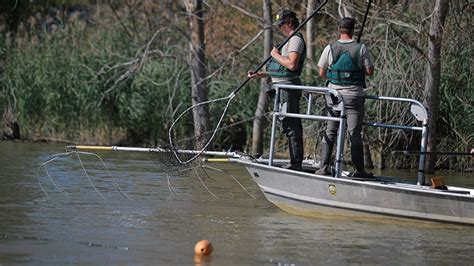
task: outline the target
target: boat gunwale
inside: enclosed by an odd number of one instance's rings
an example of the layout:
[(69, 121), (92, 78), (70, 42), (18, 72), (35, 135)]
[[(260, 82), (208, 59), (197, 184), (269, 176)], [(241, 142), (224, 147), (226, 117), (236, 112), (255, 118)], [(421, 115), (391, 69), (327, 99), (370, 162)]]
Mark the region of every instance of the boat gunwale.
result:
[[(340, 178), (318, 175), (300, 171), (295, 171), (273, 166), (271, 166), (251, 161), (247, 159), (238, 159), (238, 162), (246, 166), (248, 165), (267, 170), (294, 175), (305, 178), (324, 180), (328, 182), (339, 183), (351, 183), (360, 186), (376, 187), (385, 190), (392, 190), (403, 191), (407, 193), (412, 192), (433, 194), (433, 195), (445, 198), (449, 197), (458, 199), (465, 199), (468, 201), (474, 201), (474, 189), (459, 187), (450, 187), (455, 189), (454, 192), (447, 190), (442, 190), (431, 188), (430, 186), (413, 184), (395, 181), (371, 180), (355, 180), (347, 178)], [(461, 191), (465, 192), (469, 192), (469, 194), (460, 193)]]

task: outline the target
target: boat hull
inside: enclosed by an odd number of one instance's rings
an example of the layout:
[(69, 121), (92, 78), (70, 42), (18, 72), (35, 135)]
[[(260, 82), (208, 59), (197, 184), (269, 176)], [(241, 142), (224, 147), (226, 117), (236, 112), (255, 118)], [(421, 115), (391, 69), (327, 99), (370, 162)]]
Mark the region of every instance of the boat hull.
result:
[(469, 189), (460, 189), (452, 188), (452, 191), (433, 189), (427, 186), (397, 182), (381, 178), (377, 180), (355, 180), (322, 176), (304, 172), (298, 172), (248, 161), (241, 161), (245, 166), (268, 200), (286, 211), (290, 209), (301, 214), (308, 214), (323, 213), (327, 215), (339, 215), (360, 217), (387, 216), (466, 224), (474, 224), (474, 191)]

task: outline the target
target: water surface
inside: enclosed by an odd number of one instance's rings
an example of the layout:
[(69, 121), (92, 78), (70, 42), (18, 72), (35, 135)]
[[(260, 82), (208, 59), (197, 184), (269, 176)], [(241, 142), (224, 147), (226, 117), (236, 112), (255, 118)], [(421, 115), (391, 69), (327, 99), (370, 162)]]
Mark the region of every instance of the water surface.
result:
[[(310, 218), (285, 213), (268, 202), (257, 188), (244, 168), (238, 165), (213, 165), (231, 174), (247, 189), (245, 190), (228, 174), (210, 170), (198, 172), (201, 180), (192, 172), (169, 178), (158, 169), (148, 154), (100, 153), (127, 199), (116, 189), (98, 160), (91, 156), (81, 156), (90, 179), (100, 193), (98, 194), (82, 170), (79, 160), (74, 157), (61, 159), (49, 164), (48, 171), (56, 186), (49, 179), (44, 168), (38, 169), (52, 154), (64, 151), (63, 145), (10, 142), (0, 142), (0, 252), (0, 265), (22, 264), (49, 265), (79, 264), (86, 265), (194, 265), (193, 246), (199, 239), (208, 239), (214, 244), (214, 251), (206, 265), (282, 265), (401, 264), (472, 265), (474, 250), (474, 227), (434, 223), (409, 223), (390, 220), (384, 221), (361, 221), (348, 218), (338, 219)], [(474, 175), (442, 173), (447, 184), (474, 187)]]

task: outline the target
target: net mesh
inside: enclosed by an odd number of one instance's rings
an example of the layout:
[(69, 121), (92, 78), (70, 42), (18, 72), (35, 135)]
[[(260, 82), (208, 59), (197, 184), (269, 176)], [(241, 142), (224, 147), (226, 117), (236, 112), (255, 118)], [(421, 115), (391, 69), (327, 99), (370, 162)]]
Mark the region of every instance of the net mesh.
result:
[[(161, 150), (152, 153), (152, 157), (153, 161), (161, 171), (170, 175), (177, 175), (184, 171), (190, 170), (200, 165), (202, 161), (195, 158), (193, 159), (196, 153), (179, 153), (178, 151), (170, 149), (168, 144), (161, 147), (157, 149)], [(164, 150), (163, 147), (169, 148)], [(183, 163), (184, 160), (187, 163)]]

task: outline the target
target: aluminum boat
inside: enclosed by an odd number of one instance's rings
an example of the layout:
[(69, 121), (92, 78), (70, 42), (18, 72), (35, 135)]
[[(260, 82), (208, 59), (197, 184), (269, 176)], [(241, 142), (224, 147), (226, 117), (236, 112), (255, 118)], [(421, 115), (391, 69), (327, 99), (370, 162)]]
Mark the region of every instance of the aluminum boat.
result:
[[(245, 166), (252, 177), (268, 200), (284, 210), (301, 214), (346, 215), (357, 217), (387, 216), (405, 218), (467, 224), (474, 224), (474, 189), (449, 186), (436, 187), (430, 182), (425, 182), (425, 164), (426, 146), (428, 131), (428, 114), (425, 107), (418, 101), (411, 99), (376, 96), (366, 96), (367, 99), (386, 101), (394, 101), (410, 104), (412, 113), (422, 126), (390, 125), (386, 124), (366, 122), (368, 126), (420, 131), (422, 135), (421, 140), (418, 173), (412, 182), (394, 177), (375, 176), (374, 178), (360, 179), (351, 179), (343, 169), (343, 155), (346, 118), (346, 113), (343, 100), (338, 107), (342, 114), (338, 118), (313, 115), (310, 111), (311, 107), (309, 103), (307, 114), (300, 114), (286, 113), (282, 110), (279, 96), (282, 89), (291, 90), (301, 90), (312, 96), (317, 93), (329, 95), (343, 99), (337, 91), (329, 88), (304, 86), (284, 85), (275, 85), (276, 94), (274, 106), (269, 159), (255, 159), (242, 156), (236, 160)], [(334, 172), (333, 176), (324, 176), (313, 174), (318, 165), (306, 161), (303, 165), (303, 171), (289, 170), (281, 167), (282, 160), (274, 158), (274, 150), (277, 121), (283, 117), (298, 117), (302, 119), (317, 120), (321, 121), (334, 120), (339, 122), (339, 132), (337, 141)]]

